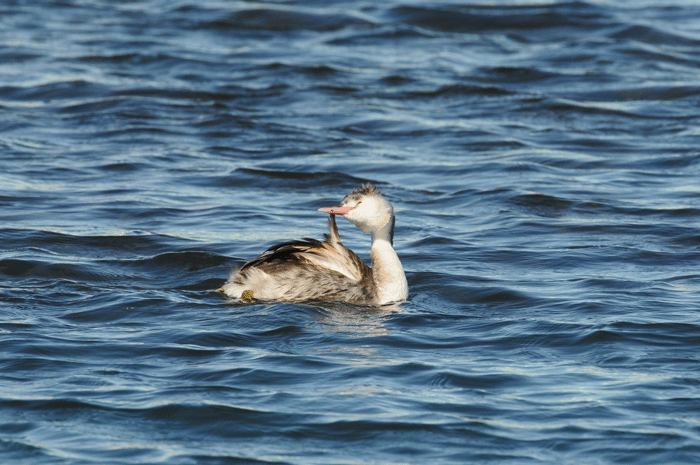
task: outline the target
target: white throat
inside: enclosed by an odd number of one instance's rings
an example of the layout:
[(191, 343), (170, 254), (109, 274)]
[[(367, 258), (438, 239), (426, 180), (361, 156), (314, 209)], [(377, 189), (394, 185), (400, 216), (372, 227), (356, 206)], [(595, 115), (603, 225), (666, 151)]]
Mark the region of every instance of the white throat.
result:
[(402, 265), (392, 245), (393, 227), (393, 217), (384, 227), (379, 230), (372, 233), (372, 241), (371, 254), (373, 278), (377, 290), (378, 298), (378, 303), (381, 305), (392, 302), (396, 302), (406, 300), (408, 296), (408, 285)]

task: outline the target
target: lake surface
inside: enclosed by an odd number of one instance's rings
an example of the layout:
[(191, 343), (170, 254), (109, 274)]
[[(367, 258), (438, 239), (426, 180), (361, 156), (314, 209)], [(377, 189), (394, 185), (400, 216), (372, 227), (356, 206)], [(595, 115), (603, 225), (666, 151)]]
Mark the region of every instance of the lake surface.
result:
[[(5, 464), (700, 464), (700, 3), (691, 0), (491, 2), (370, 1), (306, 2), (16, 0), (0, 5), (0, 461)], [(233, 269), (279, 241), (323, 235), (328, 225), (318, 208), (336, 204), (353, 188), (370, 180), (396, 207), (396, 245), (410, 284), (410, 301), (378, 309), (344, 304), (234, 303), (217, 291)], [(343, 242), (368, 261), (370, 239), (345, 220), (338, 222)]]

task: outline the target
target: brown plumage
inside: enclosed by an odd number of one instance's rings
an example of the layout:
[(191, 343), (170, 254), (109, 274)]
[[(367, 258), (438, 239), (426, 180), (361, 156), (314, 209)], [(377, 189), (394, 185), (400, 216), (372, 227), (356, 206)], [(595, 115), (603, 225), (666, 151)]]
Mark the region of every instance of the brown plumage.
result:
[[(308, 238), (280, 243), (269, 248), (261, 255), (245, 263), (239, 270), (234, 282), (241, 285), (247, 280), (252, 278), (256, 272), (261, 271), (268, 275), (280, 277), (293, 274), (298, 286), (287, 287), (276, 300), (294, 301), (313, 300), (344, 300), (356, 303), (371, 303), (374, 284), (371, 279), (371, 270), (354, 252), (342, 245), (338, 232), (335, 215), (331, 215), (329, 221), (330, 234), (326, 234), (324, 241)], [(338, 271), (319, 265), (329, 260), (341, 261), (360, 271), (359, 280), (355, 277), (350, 277)], [(264, 297), (259, 293), (253, 297)], [(310, 282), (314, 284), (311, 286), (304, 285)]]

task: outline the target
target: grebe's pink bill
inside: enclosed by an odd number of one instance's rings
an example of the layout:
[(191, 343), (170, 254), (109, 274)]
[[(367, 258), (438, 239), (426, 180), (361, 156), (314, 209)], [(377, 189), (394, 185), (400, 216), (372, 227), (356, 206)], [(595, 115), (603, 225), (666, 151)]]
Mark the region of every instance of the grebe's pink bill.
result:
[(352, 211), (353, 207), (343, 207), (337, 206), (339, 207), (325, 207), (318, 210), (319, 211), (325, 213), (339, 215), (344, 215)]

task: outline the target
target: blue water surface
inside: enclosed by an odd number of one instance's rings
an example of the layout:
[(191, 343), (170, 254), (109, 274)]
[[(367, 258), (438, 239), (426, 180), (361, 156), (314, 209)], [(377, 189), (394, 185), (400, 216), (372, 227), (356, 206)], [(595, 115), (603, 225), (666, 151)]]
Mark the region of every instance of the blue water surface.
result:
[[(434, 2), (424, 0), (348, 1), (15, 1), (0, 4), (0, 461), (4, 464), (700, 464), (700, 4), (689, 0)], [(396, 208), (396, 246), (409, 280), (410, 300), (378, 309), (339, 303), (234, 303), (217, 291), (233, 269), (277, 242), (326, 233), (326, 218), (315, 210), (334, 204), (363, 181), (375, 183)], [(369, 261), (369, 238), (344, 220), (339, 227), (345, 244)]]

